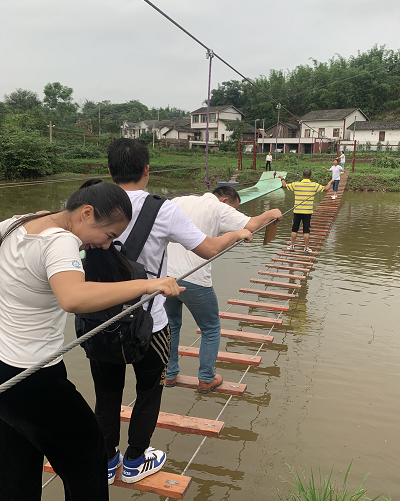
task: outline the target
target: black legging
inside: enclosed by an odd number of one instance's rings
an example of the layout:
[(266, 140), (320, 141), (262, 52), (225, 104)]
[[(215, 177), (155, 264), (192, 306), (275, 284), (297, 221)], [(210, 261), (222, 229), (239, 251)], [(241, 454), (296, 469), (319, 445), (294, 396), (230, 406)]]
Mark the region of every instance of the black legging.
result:
[(266, 161), (266, 171), (269, 171), (267, 170), (271, 171), (271, 161)]
[[(107, 461), (103, 436), (91, 409), (72, 383), (68, 380), (64, 363), (61, 362), (53, 366), (40, 370), (0, 395), (0, 500), (9, 501), (40, 501), (42, 494), (42, 472), (45, 455), (64, 483), (66, 501), (108, 501)], [(24, 370), (0, 362), (0, 384)]]
[[(133, 365), (136, 377), (136, 389), (137, 397), (132, 412), (128, 433), (129, 437), (128, 441), (129, 445), (127, 455), (133, 459), (138, 458), (148, 447), (157, 422), (160, 407), (166, 369), (170, 352), (170, 330), (168, 325), (163, 329), (154, 333), (151, 345), (143, 359)], [(109, 461), (115, 454), (115, 449), (120, 443), (120, 413), (125, 379), (126, 365), (102, 362), (91, 360), (90, 365), (95, 386), (96, 398), (95, 414), (104, 435)]]

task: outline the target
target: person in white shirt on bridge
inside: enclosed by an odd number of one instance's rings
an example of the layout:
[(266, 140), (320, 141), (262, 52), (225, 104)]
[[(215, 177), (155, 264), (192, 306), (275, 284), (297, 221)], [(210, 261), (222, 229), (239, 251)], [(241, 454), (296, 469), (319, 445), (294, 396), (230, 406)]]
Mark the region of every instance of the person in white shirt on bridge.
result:
[(337, 197), (338, 188), (340, 180), (340, 175), (342, 171), (345, 172), (344, 168), (338, 164), (338, 160), (336, 159), (335, 159), (333, 164), (330, 169), (323, 167), (327, 172), (332, 172), (332, 188), (334, 192), (334, 195), (330, 198), (334, 199), (338, 198)]
[[(211, 264), (208, 264), (178, 283), (187, 289), (180, 296), (180, 301), (166, 301), (165, 306), (171, 330), (171, 354), (164, 383), (166, 387), (174, 387), (179, 373), (178, 356), (179, 336), (182, 323), (182, 309), (184, 303), (193, 316), (202, 333), (199, 359), (200, 365), (198, 373), (199, 382), (198, 391), (202, 393), (207, 393), (220, 386), (223, 380), (222, 376), (215, 373), (214, 367), (219, 347), (221, 330), (217, 298), (212, 286), (211, 269)], [(206, 193), (202, 196), (188, 196), (178, 197), (173, 200), (188, 216), (199, 229), (209, 237), (215, 237), (225, 232), (243, 229), (254, 231), (274, 219), (281, 219), (282, 215), (279, 209), (269, 210), (256, 217), (249, 217), (239, 212), (240, 196), (232, 187), (224, 186), (216, 188), (212, 193)], [(203, 262), (203, 259), (187, 251), (180, 244), (170, 243), (168, 247), (168, 275), (177, 278), (183, 275)]]

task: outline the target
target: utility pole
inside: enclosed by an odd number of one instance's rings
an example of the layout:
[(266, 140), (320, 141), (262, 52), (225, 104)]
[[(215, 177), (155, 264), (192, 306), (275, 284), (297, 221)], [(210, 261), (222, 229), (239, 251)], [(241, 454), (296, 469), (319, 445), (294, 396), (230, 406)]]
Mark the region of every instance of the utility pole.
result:
[(278, 103), (277, 107), (278, 113), (277, 123), (276, 130), (276, 136), (275, 155), (275, 171), (274, 178), (276, 174), (277, 150), (278, 139), (279, 123), (279, 119), (280, 115), (281, 103)]
[(100, 104), (99, 102), (99, 106), (98, 121), (98, 134), (100, 139), (101, 128), (100, 130), (100, 117), (101, 119), (100, 112)]
[(50, 121), (49, 124), (49, 140), (51, 144), (52, 141), (52, 121)]
[(263, 134), (262, 149), (262, 153), (264, 153), (264, 146), (265, 130), (264, 125), (265, 119), (262, 120), (263, 124)]

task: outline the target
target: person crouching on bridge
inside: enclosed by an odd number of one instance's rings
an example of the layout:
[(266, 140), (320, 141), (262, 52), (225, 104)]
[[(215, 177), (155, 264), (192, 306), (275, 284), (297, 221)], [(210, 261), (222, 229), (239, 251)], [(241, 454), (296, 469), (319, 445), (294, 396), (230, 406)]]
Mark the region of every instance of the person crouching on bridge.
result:
[[(221, 375), (215, 373), (214, 367), (219, 349), (221, 328), (219, 314), (218, 301), (212, 285), (211, 268), (211, 262), (177, 283), (182, 287), (187, 287), (178, 301), (167, 299), (165, 303), (165, 307), (171, 330), (171, 353), (164, 385), (168, 387), (174, 387), (180, 370), (178, 363), (178, 351), (180, 331), (182, 323), (182, 307), (186, 305), (201, 331), (201, 343), (199, 356), (198, 385), (198, 393), (208, 393), (222, 384), (223, 380)], [(223, 186), (201, 196), (189, 196), (177, 197), (172, 200), (182, 209), (198, 228), (209, 237), (215, 237), (223, 233), (242, 229), (246, 229), (252, 232), (271, 221), (275, 219), (281, 220), (282, 215), (279, 209), (269, 210), (256, 217), (249, 217), (238, 211), (241, 196), (232, 187)], [(171, 242), (168, 246), (168, 275), (177, 278), (183, 275), (203, 263), (205, 260), (187, 251), (181, 246)]]
[(295, 207), (293, 211), (293, 220), (291, 238), (291, 242), (287, 249), (294, 252), (295, 250), (295, 242), (301, 221), (303, 225), (304, 247), (304, 253), (308, 253), (312, 251), (309, 245), (310, 232), (313, 209), (314, 198), (315, 194), (324, 191), (328, 191), (332, 183), (332, 179), (325, 187), (315, 182), (311, 182), (311, 170), (306, 168), (303, 172), (303, 176), (302, 181), (286, 184), (285, 179), (281, 176), (277, 176), (281, 179), (282, 187), (294, 192), (295, 194)]
[[(161, 289), (165, 295), (178, 294), (179, 289), (174, 279), (148, 280), (133, 280), (120, 283), (102, 283), (86, 282), (79, 251), (92, 246), (107, 249), (113, 240), (125, 230), (132, 216), (130, 199), (123, 189), (110, 183), (101, 183), (78, 190), (68, 199), (65, 210), (37, 215), (15, 216), (0, 223), (0, 385), (58, 351), (64, 344), (63, 334), (68, 312), (77, 313), (101, 310)], [(42, 368), (0, 394), (0, 500), (5, 501), (40, 501), (42, 494), (42, 472), (44, 455), (64, 483), (65, 497), (69, 501), (108, 501), (107, 458), (103, 434), (90, 407), (67, 377), (65, 366), (60, 355)]]

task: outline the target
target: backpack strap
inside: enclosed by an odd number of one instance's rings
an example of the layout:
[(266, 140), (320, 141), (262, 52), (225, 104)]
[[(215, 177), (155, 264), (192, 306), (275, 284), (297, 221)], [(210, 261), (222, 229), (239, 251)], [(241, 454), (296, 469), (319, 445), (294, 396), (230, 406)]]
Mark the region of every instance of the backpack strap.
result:
[(132, 229), (125, 242), (124, 246), (126, 249), (126, 256), (129, 260), (136, 261), (140, 255), (151, 231), (158, 213), (161, 207), (166, 200), (166, 199), (156, 195), (148, 195), (145, 200), (141, 210)]

